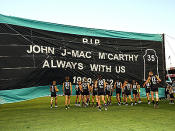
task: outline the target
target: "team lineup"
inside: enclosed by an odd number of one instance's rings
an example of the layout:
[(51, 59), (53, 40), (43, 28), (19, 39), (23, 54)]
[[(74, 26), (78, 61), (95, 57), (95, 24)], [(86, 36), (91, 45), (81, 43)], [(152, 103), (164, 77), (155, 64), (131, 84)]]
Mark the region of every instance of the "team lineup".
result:
[[(100, 111), (102, 110), (102, 106), (101, 102), (103, 103), (104, 109), (105, 110), (107, 110), (107, 106), (111, 105), (111, 98), (113, 94), (114, 91), (116, 91), (116, 99), (118, 103), (119, 106), (121, 106), (121, 102), (123, 97), (123, 104), (127, 106), (128, 106), (128, 99), (129, 97), (130, 104), (131, 106), (136, 105), (141, 102), (140, 93), (140, 86), (141, 86), (136, 80), (132, 80), (132, 82), (127, 81), (126, 79), (123, 83), (119, 80), (116, 80), (113, 86), (112, 85), (111, 86), (109, 81), (105, 81), (100, 74), (99, 76), (98, 74), (98, 78), (93, 80), (91, 84), (89, 83), (87, 78), (85, 77), (83, 81), (77, 81), (77, 83), (75, 86), (76, 94), (75, 105), (85, 107), (90, 106), (90, 103), (92, 103), (93, 108), (94, 106), (98, 107), (99, 112)], [(147, 79), (144, 83), (143, 86), (145, 88), (148, 104), (152, 104), (151, 103), (149, 96), (151, 93), (151, 99), (154, 106), (154, 108), (158, 108), (158, 103), (159, 99), (158, 92), (158, 83), (162, 81), (160, 79), (156, 74), (155, 76), (151, 70)], [(72, 94), (72, 84), (70, 81), (69, 75), (65, 77), (65, 82), (63, 82), (63, 88), (62, 86), (64, 97), (65, 95), (65, 108), (66, 110), (70, 108), (70, 97)], [(57, 107), (57, 96), (56, 92), (58, 92), (58, 89), (56, 85), (56, 81), (53, 81), (51, 88), (50, 86), (51, 98), (51, 109), (53, 106), (53, 99), (55, 96), (55, 107)], [(154, 100), (154, 94), (156, 97), (156, 103)], [(131, 91), (133, 95), (133, 99), (131, 96)], [(92, 97), (89, 96), (92, 95)], [(92, 98), (92, 100), (89, 99)]]

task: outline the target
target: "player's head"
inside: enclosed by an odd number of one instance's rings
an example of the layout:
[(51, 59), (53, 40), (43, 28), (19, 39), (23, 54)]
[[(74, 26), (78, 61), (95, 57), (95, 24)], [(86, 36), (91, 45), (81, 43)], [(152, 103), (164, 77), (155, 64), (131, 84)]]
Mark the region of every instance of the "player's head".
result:
[(152, 76), (153, 74), (153, 72), (151, 70), (149, 73), (149, 76)]
[(79, 81), (76, 82), (80, 85), (81, 83), (80, 79)]
[(170, 85), (168, 83), (167, 86), (168, 90), (170, 87)]
[(87, 78), (85, 77), (84, 76), (84, 81), (87, 82)]
[(126, 78), (125, 83), (128, 83), (128, 80)]
[(52, 84), (55, 85), (56, 85), (56, 81), (53, 81)]
[(66, 76), (65, 79), (67, 81), (69, 81), (69, 76)]
[(137, 82), (134, 80), (132, 80), (133, 85), (135, 83)]
[(98, 79), (100, 79), (101, 81), (102, 77), (101, 75), (100, 75), (98, 75)]

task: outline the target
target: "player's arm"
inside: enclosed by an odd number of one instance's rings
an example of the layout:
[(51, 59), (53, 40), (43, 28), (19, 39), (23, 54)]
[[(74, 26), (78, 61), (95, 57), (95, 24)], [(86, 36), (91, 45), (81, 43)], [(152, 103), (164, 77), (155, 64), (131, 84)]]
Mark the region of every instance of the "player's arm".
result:
[(91, 87), (91, 94), (93, 91), (94, 85), (93, 87), (91, 84), (90, 89)]
[(122, 92), (124, 92), (124, 83), (121, 87)]
[(81, 84), (79, 85), (80, 91), (82, 91), (82, 85)]
[(146, 84), (146, 80), (143, 85), (144, 88)]
[(56, 92), (58, 92), (58, 89), (56, 85), (55, 87), (54, 87)]
[(88, 82), (88, 89), (90, 92), (90, 84)]
[(63, 88), (62, 86), (63, 94), (64, 95), (65, 94), (64, 89), (64, 82), (63, 84)]
[(161, 82), (161, 79), (156, 75), (157, 80), (160, 82)]
[(149, 76), (145, 83), (145, 85), (150, 81), (151, 77)]
[(114, 84), (114, 89), (116, 89), (116, 81)]
[(95, 85), (94, 83), (95, 88), (97, 88), (97, 81), (95, 81)]
[(126, 86), (126, 82), (124, 82), (122, 87), (122, 91), (124, 91), (124, 87)]
[(72, 86), (71, 81), (70, 84), (71, 94), (72, 96)]
[(104, 91), (105, 93), (106, 84), (105, 79), (104, 82)]
[(104, 79), (104, 88), (106, 88), (106, 83)]
[(122, 88), (123, 90), (126, 84), (125, 81), (122, 86), (121, 86)]
[(50, 93), (51, 91), (51, 85), (50, 87)]
[(123, 93), (123, 84), (121, 82), (121, 90)]

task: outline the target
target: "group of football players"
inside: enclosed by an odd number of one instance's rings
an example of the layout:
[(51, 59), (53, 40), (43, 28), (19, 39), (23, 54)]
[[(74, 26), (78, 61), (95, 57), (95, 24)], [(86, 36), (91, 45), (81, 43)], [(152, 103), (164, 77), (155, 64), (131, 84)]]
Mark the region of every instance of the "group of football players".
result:
[[(94, 104), (96, 101), (96, 105), (101, 112), (102, 106), (101, 102), (103, 102), (104, 108), (106, 110), (107, 110), (107, 106), (111, 104), (111, 95), (112, 97), (114, 90), (116, 93), (116, 99), (118, 103), (119, 107), (121, 104), (121, 100), (123, 96), (123, 104), (128, 105), (128, 98), (129, 98), (131, 106), (136, 105), (141, 102), (140, 95), (140, 86), (138, 82), (134, 80), (133, 79), (131, 83), (127, 80), (126, 79), (123, 83), (118, 80), (115, 82), (113, 86), (107, 81), (104, 80), (100, 74), (96, 80), (94, 79), (92, 83), (90, 84), (87, 79), (86, 76), (83, 81), (78, 81), (76, 85), (75, 86), (76, 94), (75, 105), (85, 107), (90, 106), (90, 102), (92, 102), (92, 106), (95, 106)], [(158, 94), (158, 83), (161, 82), (160, 78), (156, 75), (155, 75), (150, 70), (148, 78), (143, 85), (143, 87), (145, 87), (148, 103), (149, 104), (151, 103), (149, 97), (151, 92), (151, 96), (152, 102), (155, 108), (158, 107), (158, 103), (159, 99)], [(72, 94), (72, 84), (70, 81), (68, 76), (66, 77), (65, 78), (65, 82), (63, 82), (63, 93), (65, 97), (65, 108), (66, 110), (70, 108), (70, 97)], [(51, 107), (52, 109), (53, 101), (53, 97), (55, 97), (55, 107), (57, 107), (57, 97), (56, 92), (58, 91), (55, 80), (50, 88), (51, 94)], [(154, 93), (156, 97), (156, 102), (154, 102)], [(131, 97), (131, 91), (133, 95), (133, 98)], [(92, 97), (89, 96), (92, 95)], [(91, 98), (92, 100), (89, 99)]]

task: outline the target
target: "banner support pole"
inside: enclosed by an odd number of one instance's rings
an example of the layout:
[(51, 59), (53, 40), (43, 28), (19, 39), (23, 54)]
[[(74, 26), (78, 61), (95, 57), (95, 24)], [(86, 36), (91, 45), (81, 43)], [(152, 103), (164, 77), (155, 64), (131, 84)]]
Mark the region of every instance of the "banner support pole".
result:
[(163, 69), (165, 81), (166, 81), (166, 73), (167, 75), (166, 70), (166, 65), (165, 52), (165, 34), (163, 32), (162, 37), (162, 49), (163, 59), (162, 57), (163, 61)]

